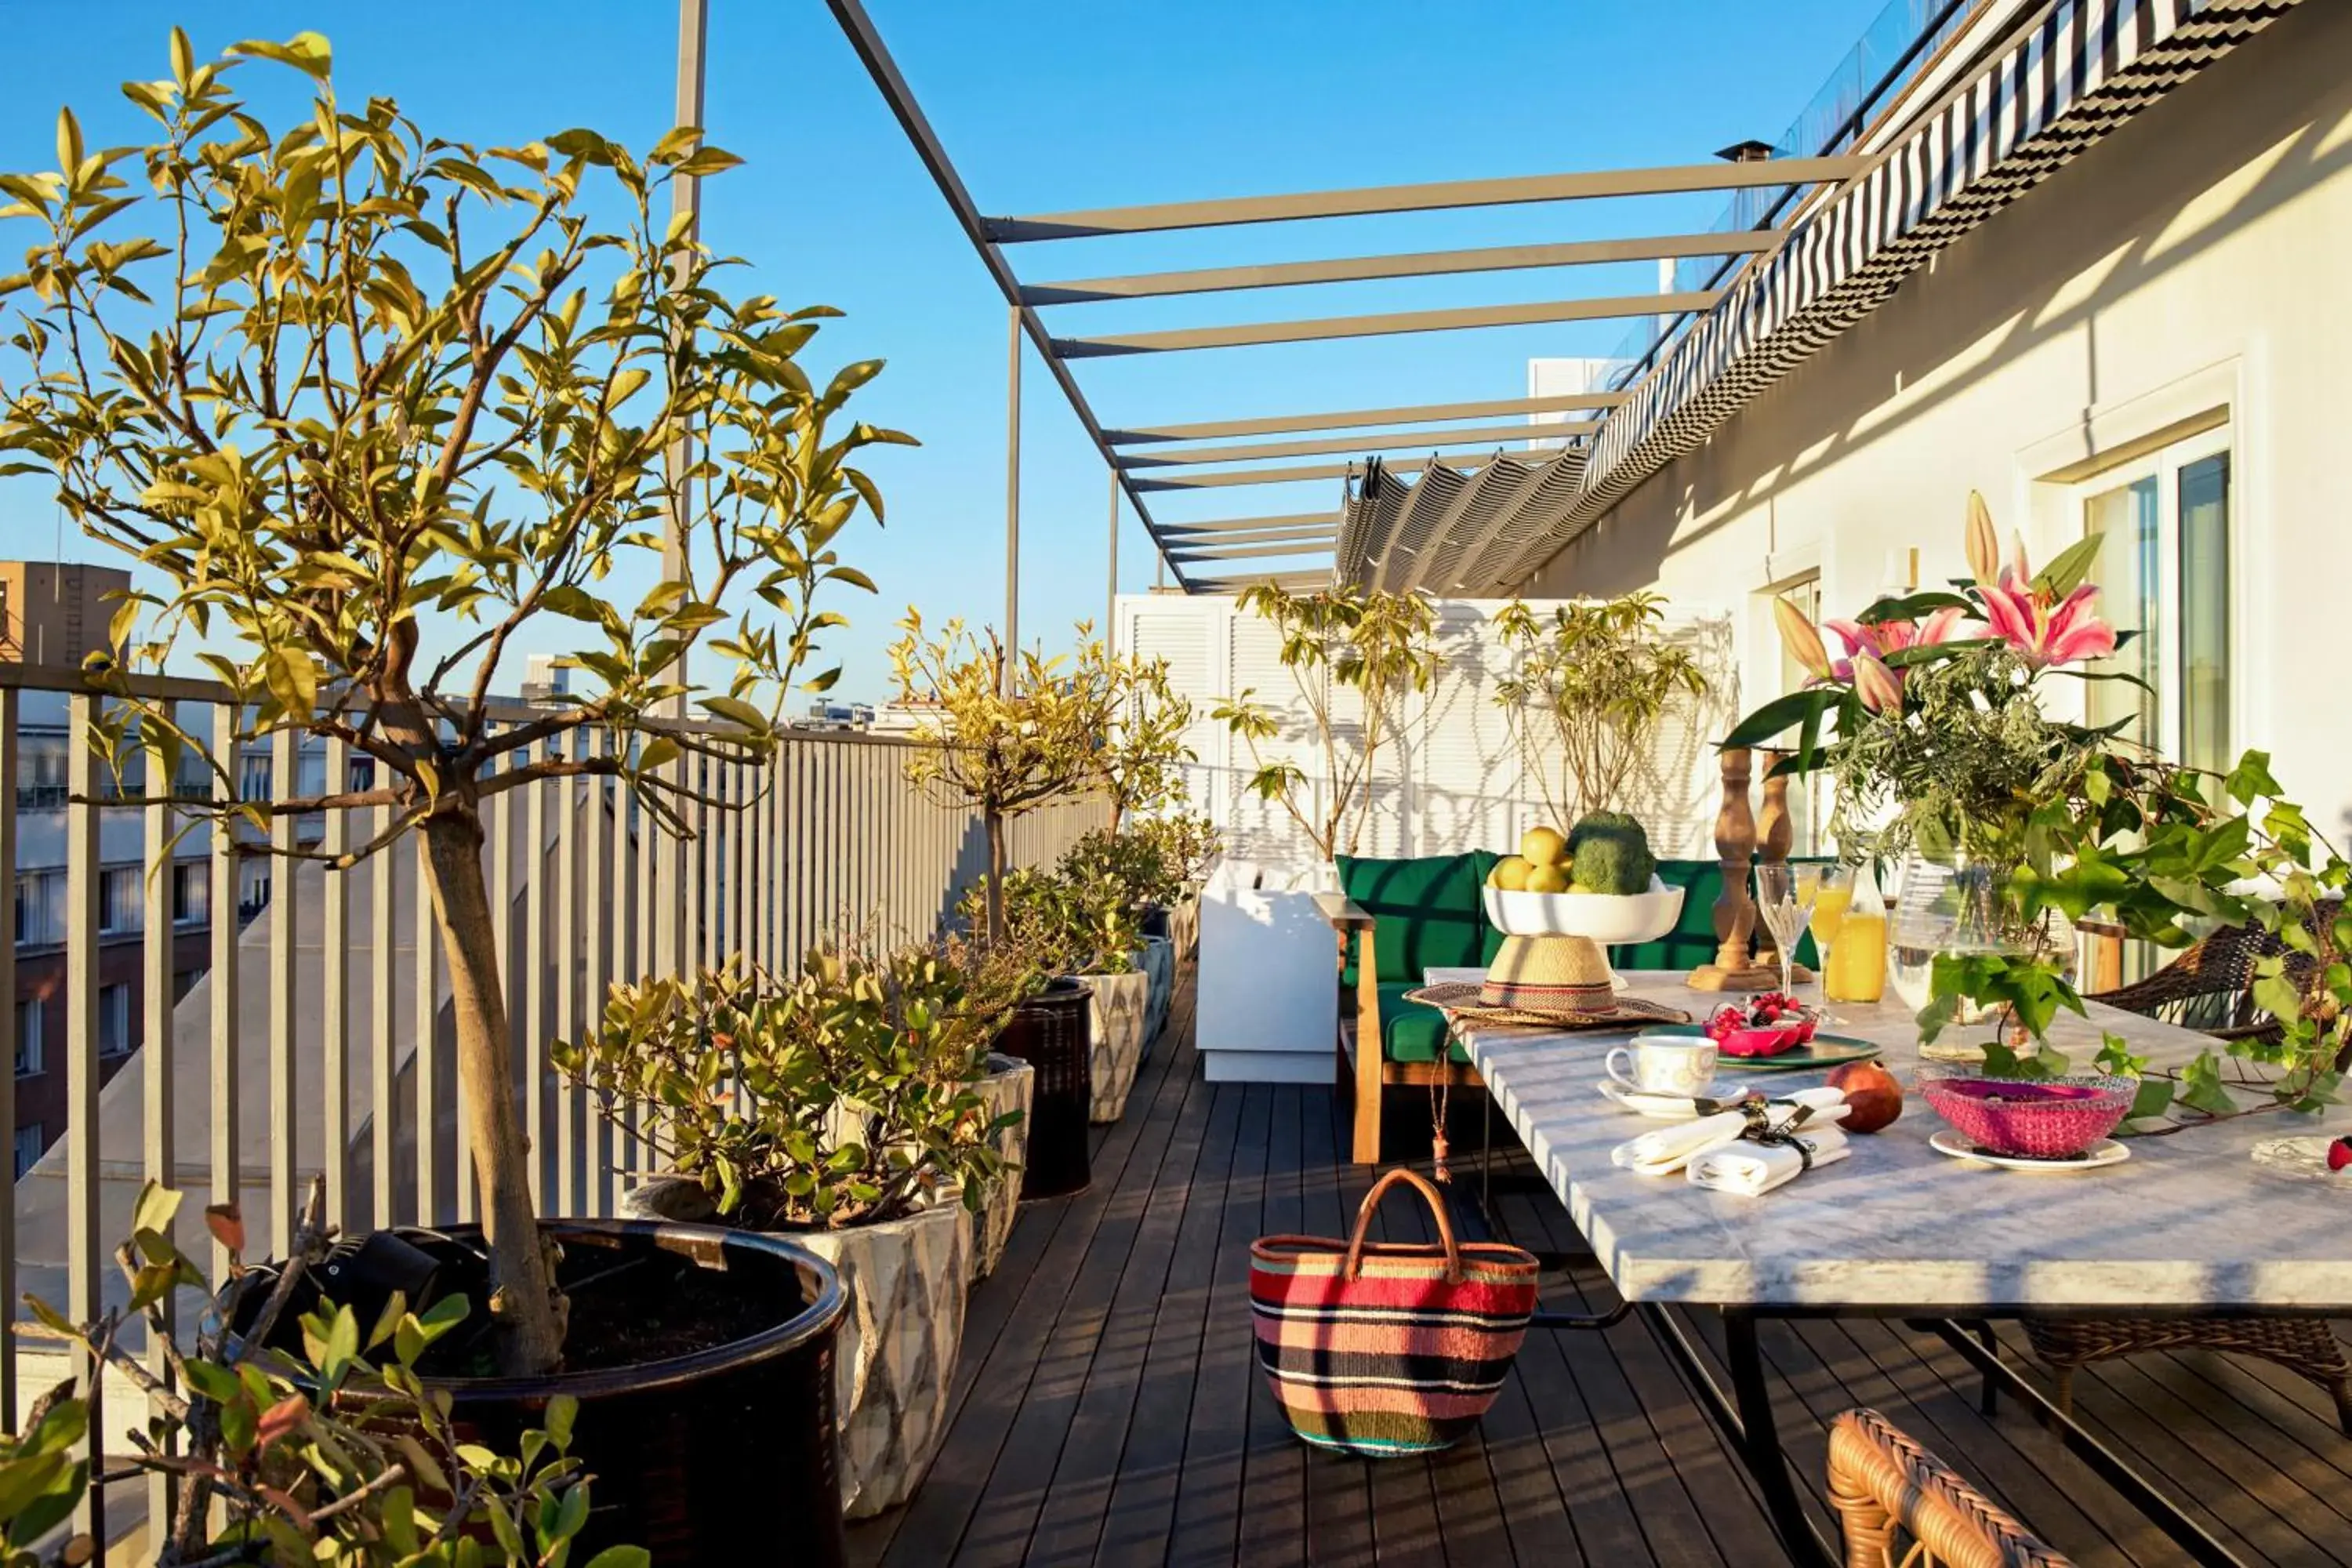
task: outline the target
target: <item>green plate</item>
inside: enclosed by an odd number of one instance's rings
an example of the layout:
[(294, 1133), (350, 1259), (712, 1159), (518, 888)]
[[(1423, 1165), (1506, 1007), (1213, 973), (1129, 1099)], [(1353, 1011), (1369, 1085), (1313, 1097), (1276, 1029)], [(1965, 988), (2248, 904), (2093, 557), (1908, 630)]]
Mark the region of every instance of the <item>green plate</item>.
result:
[[(1880, 1057), (1884, 1047), (1862, 1038), (1818, 1031), (1811, 1041), (1801, 1047), (1768, 1057), (1739, 1057), (1722, 1052), (1718, 1057), (1718, 1070), (1780, 1072), (1825, 1068), (1850, 1062)], [(1706, 1037), (1703, 1029), (1686, 1026), (1657, 1027), (1640, 1031), (1635, 1037)]]

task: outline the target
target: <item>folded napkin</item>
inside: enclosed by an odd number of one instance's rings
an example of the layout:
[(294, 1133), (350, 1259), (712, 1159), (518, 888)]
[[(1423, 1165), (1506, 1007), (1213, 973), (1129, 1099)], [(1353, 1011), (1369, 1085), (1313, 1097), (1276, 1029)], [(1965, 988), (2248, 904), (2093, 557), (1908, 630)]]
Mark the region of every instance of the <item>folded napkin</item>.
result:
[(1843, 1159), (1851, 1153), (1844, 1132), (1835, 1125), (1810, 1120), (1803, 1128), (1789, 1134), (1789, 1142), (1769, 1143), (1744, 1141), (1707, 1149), (1688, 1162), (1685, 1177), (1695, 1186), (1741, 1195), (1761, 1195), (1795, 1178), (1806, 1170)]
[[(1612, 1151), (1612, 1163), (1643, 1175), (1671, 1175), (1701, 1154), (1738, 1142), (1749, 1122), (1742, 1111), (1726, 1111), (1647, 1132)], [(1818, 1088), (1799, 1090), (1767, 1109), (1773, 1126), (1782, 1125), (1801, 1105), (1811, 1110), (1807, 1127), (1823, 1126), (1847, 1113), (1844, 1097), (1837, 1089)]]

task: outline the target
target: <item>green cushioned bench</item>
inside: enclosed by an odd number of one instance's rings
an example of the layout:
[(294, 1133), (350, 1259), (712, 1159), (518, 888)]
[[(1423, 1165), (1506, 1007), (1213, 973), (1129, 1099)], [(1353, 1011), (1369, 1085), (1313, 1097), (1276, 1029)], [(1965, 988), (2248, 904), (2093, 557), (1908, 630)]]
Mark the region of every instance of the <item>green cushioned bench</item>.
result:
[[(1499, 855), (1476, 849), (1458, 855), (1402, 859), (1338, 857), (1341, 894), (1325, 910), (1340, 933), (1339, 981), (1342, 990), (1341, 1068), (1356, 1087), (1353, 1160), (1372, 1164), (1380, 1158), (1380, 1104), (1382, 1089), (1396, 1084), (1475, 1086), (1477, 1079), (1440, 1011), (1404, 998), (1433, 967), (1480, 967), (1491, 962), (1503, 938), (1485, 919), (1482, 889)], [(1712, 960), (1717, 949), (1712, 912), (1722, 889), (1722, 868), (1714, 860), (1661, 860), (1656, 872), (1664, 883), (1686, 889), (1681, 916), (1674, 931), (1653, 942), (1612, 947), (1609, 961), (1620, 970), (1687, 970)], [(1814, 963), (1810, 936), (1799, 943), (1799, 963)], [(1375, 1051), (1359, 1048), (1366, 1038), (1379, 1042)]]

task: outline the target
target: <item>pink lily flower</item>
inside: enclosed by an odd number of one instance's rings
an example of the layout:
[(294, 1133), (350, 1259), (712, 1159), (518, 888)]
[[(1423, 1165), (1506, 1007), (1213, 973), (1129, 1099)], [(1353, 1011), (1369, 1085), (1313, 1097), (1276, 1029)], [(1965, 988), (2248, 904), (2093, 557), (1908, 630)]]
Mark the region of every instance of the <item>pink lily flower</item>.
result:
[(1989, 625), (2035, 669), (2106, 657), (2116, 650), (2116, 628), (2097, 616), (2095, 606), (2101, 589), (2084, 583), (2060, 602), (2034, 587), (2021, 538), (2013, 563), (2003, 570), (1998, 584), (1979, 584)]
[(1866, 623), (1834, 618), (1824, 623), (1844, 644), (1848, 658), (1832, 665), (1832, 678), (1846, 683), (1855, 679), (1853, 660), (1866, 653), (1883, 661), (1887, 655), (1910, 647), (1938, 645), (1948, 641), (1963, 621), (1966, 613), (1956, 606), (1938, 609), (1922, 622), (1904, 620)]
[(1865, 649), (1857, 651), (1853, 660), (1854, 688), (1864, 707), (1872, 712), (1883, 714), (1900, 710), (1903, 694), (1902, 674), (1886, 664), (1874, 653)]

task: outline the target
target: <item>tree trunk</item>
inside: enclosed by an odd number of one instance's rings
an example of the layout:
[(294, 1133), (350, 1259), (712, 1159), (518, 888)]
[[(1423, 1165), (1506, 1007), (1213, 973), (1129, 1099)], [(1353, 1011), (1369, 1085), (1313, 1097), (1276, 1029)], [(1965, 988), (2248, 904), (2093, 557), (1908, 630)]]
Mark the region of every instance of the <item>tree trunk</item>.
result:
[(988, 863), (985, 907), (988, 942), (992, 950), (1002, 947), (1006, 934), (1003, 900), (1003, 882), (1005, 871), (1004, 819), (1002, 813), (991, 808), (984, 808)]
[[(495, 1341), (499, 1373), (506, 1375), (537, 1375), (551, 1372), (562, 1360), (563, 1306), (554, 1288), (549, 1256), (541, 1243), (528, 1180), (530, 1143), (518, 1115), (508, 1014), (496, 967), (495, 920), (480, 862), (484, 838), (478, 820), (468, 813), (435, 813), (423, 825), (432, 892), (452, 990), (458, 1073), (483, 1203), (483, 1227), (489, 1246), (490, 1310), (499, 1329)], [(425, 1112), (418, 1136), (430, 1136), (430, 1111)]]

